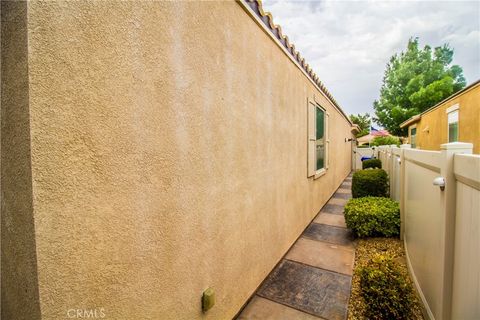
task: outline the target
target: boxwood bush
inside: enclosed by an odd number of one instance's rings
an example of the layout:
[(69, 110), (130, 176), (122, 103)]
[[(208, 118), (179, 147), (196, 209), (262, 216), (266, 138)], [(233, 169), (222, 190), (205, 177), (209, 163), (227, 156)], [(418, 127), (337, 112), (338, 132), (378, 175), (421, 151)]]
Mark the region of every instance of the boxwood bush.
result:
[(408, 275), (404, 273), (392, 257), (385, 255), (377, 254), (364, 267), (359, 267), (357, 271), (359, 274), (361, 295), (364, 299), (367, 306), (365, 317), (368, 319), (409, 319), (411, 315), (411, 307), (414, 301), (413, 287), (408, 280)]
[(362, 169), (373, 168), (377, 168), (381, 169), (382, 168), (382, 164), (380, 159), (371, 159), (367, 160), (364, 160), (362, 163)]
[(386, 172), (382, 169), (368, 169), (366, 170), (359, 170), (353, 174), (352, 183), (352, 197), (354, 198), (370, 196), (389, 197), (389, 187), (388, 176)]
[(400, 231), (400, 211), (398, 203), (388, 198), (378, 197), (364, 197), (358, 198), (350, 199), (345, 206), (344, 210), (345, 220), (347, 227), (352, 230), (357, 237), (382, 236), (389, 237), (398, 236)]

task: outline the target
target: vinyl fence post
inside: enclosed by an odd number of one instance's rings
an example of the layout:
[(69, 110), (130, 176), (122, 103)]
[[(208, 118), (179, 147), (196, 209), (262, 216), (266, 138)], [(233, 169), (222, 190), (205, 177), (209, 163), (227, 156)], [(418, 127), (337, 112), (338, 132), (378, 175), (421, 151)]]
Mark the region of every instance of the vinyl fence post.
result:
[(456, 181), (454, 173), (454, 162), (455, 154), (459, 153), (468, 154), (472, 154), (473, 149), (473, 145), (469, 143), (454, 142), (441, 145), (442, 162), (441, 163), (440, 174), (444, 179), (444, 183), (443, 198), (445, 211), (444, 213), (445, 223), (444, 238), (443, 236), (444, 246), (444, 261), (443, 294), (442, 315), (440, 319), (451, 319), (452, 303), (453, 279), (454, 247), (455, 233), (456, 201)]

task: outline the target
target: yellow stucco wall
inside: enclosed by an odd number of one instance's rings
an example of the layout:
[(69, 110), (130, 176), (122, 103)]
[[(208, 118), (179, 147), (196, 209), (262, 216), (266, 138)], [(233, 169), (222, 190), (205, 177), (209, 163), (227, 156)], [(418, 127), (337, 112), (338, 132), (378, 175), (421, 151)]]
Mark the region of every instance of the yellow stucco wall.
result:
[[(28, 31), (29, 121), (31, 152), (31, 175), (40, 307), (44, 319), (65, 318), (69, 309), (100, 309), (110, 319), (229, 319), (235, 315), (351, 170), (351, 166), (350, 123), (324, 97), (274, 42), (236, 2), (28, 2)], [(330, 115), (330, 169), (319, 179), (307, 178), (307, 101), (315, 96)], [(217, 299), (215, 307), (204, 315), (201, 311), (200, 296), (207, 287), (215, 288)], [(7, 317), (22, 311), (12, 308), (2, 311)]]
[(417, 148), (428, 150), (440, 150), (440, 145), (448, 142), (448, 125), (446, 109), (457, 104), (459, 105), (459, 122), (458, 120), (459, 132), (458, 141), (473, 143), (474, 147), (473, 153), (480, 154), (480, 83), (455, 97), (446, 101), (437, 107), (421, 115), (421, 119), (417, 122), (409, 126), (409, 141), (411, 141), (410, 130), (415, 124), (417, 128), (416, 134)]

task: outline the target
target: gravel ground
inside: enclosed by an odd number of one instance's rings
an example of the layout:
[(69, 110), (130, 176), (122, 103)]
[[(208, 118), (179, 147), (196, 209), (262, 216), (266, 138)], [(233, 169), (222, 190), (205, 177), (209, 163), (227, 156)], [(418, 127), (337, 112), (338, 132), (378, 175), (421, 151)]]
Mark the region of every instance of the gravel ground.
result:
[[(368, 260), (372, 258), (377, 253), (387, 253), (397, 261), (407, 276), (408, 272), (403, 244), (401, 240), (393, 238), (370, 238), (366, 239), (356, 239), (355, 266), (355, 270), (360, 266), (364, 266)], [(366, 306), (364, 301), (360, 294), (360, 280), (358, 276), (354, 274), (352, 281), (352, 290), (349, 302), (348, 320), (368, 320), (363, 316)], [(423, 320), (424, 318), (422, 314), (420, 299), (416, 296), (412, 309), (412, 320)], [(414, 285), (409, 277), (410, 282), (414, 287)]]

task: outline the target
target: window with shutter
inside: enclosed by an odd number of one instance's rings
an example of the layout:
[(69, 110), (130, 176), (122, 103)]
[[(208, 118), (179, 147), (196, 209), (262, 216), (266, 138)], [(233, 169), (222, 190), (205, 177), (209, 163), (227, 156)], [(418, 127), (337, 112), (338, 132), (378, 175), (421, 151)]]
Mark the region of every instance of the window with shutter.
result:
[(325, 139), (325, 111), (320, 108), (317, 105), (316, 110), (316, 140), (315, 144), (316, 148), (316, 171), (320, 170), (325, 168), (325, 144), (326, 146)]
[(314, 176), (316, 178), (324, 174), (328, 168), (328, 124), (328, 113), (319, 105), (310, 101), (308, 104), (308, 137), (309, 135), (308, 144), (308, 177)]

